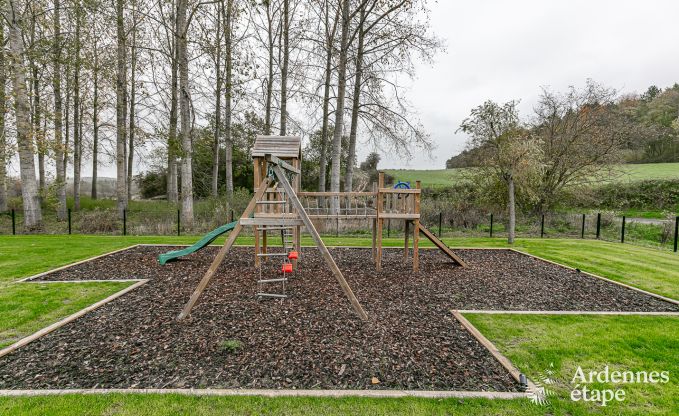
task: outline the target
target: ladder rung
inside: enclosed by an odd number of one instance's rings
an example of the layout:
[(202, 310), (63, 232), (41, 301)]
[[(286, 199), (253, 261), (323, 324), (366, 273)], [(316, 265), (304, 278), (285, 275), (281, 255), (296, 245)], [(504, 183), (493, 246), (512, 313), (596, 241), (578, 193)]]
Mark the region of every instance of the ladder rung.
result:
[(287, 298), (287, 295), (281, 294), (260, 293), (259, 293), (258, 292), (256, 296), (261, 297), (266, 297), (283, 298)]
[(285, 278), (275, 278), (273, 279), (266, 279), (258, 280), (258, 283), (270, 283), (281, 282), (285, 282), (289, 279)]
[(273, 226), (271, 227), (258, 227), (257, 230), (260, 231), (281, 230), (286, 230), (294, 228), (292, 227), (277, 226)]
[(288, 253), (258, 253), (257, 256), (262, 257), (279, 256), (288, 256)]

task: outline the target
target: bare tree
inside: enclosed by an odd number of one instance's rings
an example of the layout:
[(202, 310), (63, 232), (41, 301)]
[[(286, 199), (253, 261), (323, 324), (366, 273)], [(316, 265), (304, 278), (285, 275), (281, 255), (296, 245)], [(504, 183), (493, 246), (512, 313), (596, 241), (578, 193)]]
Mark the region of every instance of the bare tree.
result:
[(177, 18), (179, 89), (180, 121), (180, 140), (182, 148), (181, 159), (181, 214), (183, 224), (188, 228), (192, 227), (194, 218), (193, 213), (193, 191), (192, 168), (192, 153), (191, 100), (189, 85), (188, 51), (187, 47), (187, 43), (189, 24), (187, 17), (187, 0), (178, 0)]
[(225, 170), (225, 178), (227, 199), (232, 200), (234, 188), (233, 179), (233, 153), (232, 124), (233, 76), (233, 58), (234, 46), (233, 37), (234, 17), (233, 0), (226, 0), (226, 6), (223, 0), (221, 1), (221, 11), (224, 22), (225, 40), (225, 65), (224, 82), (225, 86), (224, 119)]
[(127, 106), (126, 93), (127, 80), (126, 55), (126, 38), (124, 16), (124, 0), (116, 0), (116, 27), (117, 31), (116, 38), (117, 42), (116, 71), (116, 178), (116, 188), (117, 208), (120, 216), (124, 216), (124, 211), (127, 207), (126, 170), (126, 162), (125, 158), (126, 150), (126, 110)]
[(341, 8), (337, 7), (334, 14), (331, 13), (330, 0), (323, 0), (324, 18), (324, 35), (323, 42), (325, 57), (323, 91), (322, 119), (319, 170), (319, 182), (318, 189), (322, 192), (326, 190), (327, 157), (329, 128), (329, 113), (331, 83), (332, 75), (333, 51), (337, 29), (340, 18)]
[(615, 172), (615, 164), (621, 160), (621, 150), (633, 132), (627, 119), (621, 116), (613, 104), (616, 96), (616, 91), (589, 80), (582, 90), (572, 87), (563, 95), (544, 89), (535, 109), (533, 128), (543, 151), (546, 165), (539, 187), (540, 199), (537, 206), (538, 212), (543, 212), (553, 206), (558, 200), (560, 192), (567, 187), (575, 187), (606, 179)]
[(74, 208), (76, 211), (80, 210), (80, 189), (81, 175), (82, 153), (82, 131), (81, 118), (80, 81), (81, 59), (81, 25), (82, 15), (81, 5), (79, 0), (75, 0), (73, 4), (74, 8), (73, 12), (75, 16), (75, 36), (73, 40), (74, 44), (74, 59), (73, 63), (74, 69), (73, 94), (73, 166), (74, 176), (73, 181), (74, 203)]
[(99, 62), (98, 43), (95, 35), (93, 38), (93, 65), (92, 69), (93, 85), (92, 110), (92, 126), (93, 130), (92, 137), (92, 174), (91, 197), (93, 199), (97, 199), (97, 189), (99, 154), (99, 81)]
[(136, 80), (137, 72), (138, 55), (137, 42), (137, 5), (135, 0), (133, 0), (131, 13), (132, 17), (132, 23), (130, 45), (130, 82), (129, 105), (129, 124), (127, 160), (126, 164), (127, 168), (126, 189), (128, 202), (132, 197), (132, 184), (135, 146), (136, 130), (136, 121), (137, 79)]
[(35, 171), (34, 156), (35, 152), (29, 116), (30, 112), (29, 98), (26, 89), (26, 76), (23, 65), (24, 47), (22, 32), (22, 22), (21, 17), (22, 13), (14, 0), (5, 0), (4, 17), (8, 23), (9, 35), (9, 47), (8, 60), (11, 71), (14, 101), (17, 139), (20, 167), (20, 173), (22, 184), (22, 196), (25, 228), (31, 229), (42, 226), (42, 214)]
[[(346, 79), (349, 42), (350, 22), (351, 18), (350, 13), (350, 0), (342, 0), (341, 24), (341, 36), (339, 52), (338, 75), (337, 97), (336, 102), (334, 127), (332, 143), (331, 164), (331, 179), (330, 184), (332, 192), (340, 192), (341, 147), (343, 131), (344, 113), (344, 102), (346, 91)], [(337, 211), (339, 201), (333, 198), (333, 211)]]
[(5, 57), (4, 18), (0, 15), (0, 212), (7, 211), (7, 183), (6, 179), (7, 173), (6, 171), (8, 159), (7, 154), (7, 144), (5, 126), (6, 100), (6, 94), (7, 72)]
[(66, 219), (67, 211), (66, 202), (64, 152), (65, 154), (63, 139), (63, 113), (62, 104), (61, 79), (62, 71), (61, 67), (62, 55), (61, 10), (61, 4), (60, 0), (54, 0), (53, 25), (53, 64), (52, 85), (54, 97), (54, 111), (53, 115), (54, 133), (54, 142), (53, 140), (56, 170), (55, 186), (57, 199), (57, 218), (62, 221)]

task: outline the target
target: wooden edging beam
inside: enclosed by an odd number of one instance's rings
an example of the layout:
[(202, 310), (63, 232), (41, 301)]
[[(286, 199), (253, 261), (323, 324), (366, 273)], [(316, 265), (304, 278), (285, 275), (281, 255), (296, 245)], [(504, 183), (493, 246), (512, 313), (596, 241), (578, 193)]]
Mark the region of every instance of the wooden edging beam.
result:
[(679, 312), (675, 312), (669, 311), (665, 312), (649, 311), (593, 311), (571, 310), (458, 310), (459, 313), (464, 314), (498, 314), (521, 315), (605, 315), (640, 316), (679, 316)]
[(133, 245), (98, 255), (81, 260), (61, 266), (56, 268), (14, 281), (13, 283), (25, 282), (42, 277), (49, 274), (69, 268), (73, 266), (79, 265), (90, 261), (121, 252), (140, 246), (145, 244), (133, 244)]
[[(104, 299), (97, 302), (81, 310), (26, 337), (0, 350), (0, 358), (27, 344), (59, 328), (100, 307), (135, 289), (148, 282), (148, 278), (143, 280), (129, 280), (131, 281), (135, 281), (136, 283), (113, 294)], [(70, 283), (79, 282), (83, 282), (81, 281), (70, 281)]]
[(470, 399), (474, 398), (501, 399), (505, 400), (526, 398), (528, 394), (519, 392), (465, 391), (408, 390), (341, 390), (319, 389), (185, 389), (177, 388), (157, 389), (149, 388), (145, 389), (137, 388), (113, 388), (103, 389), (86, 389), (0, 390), (0, 397), (43, 396), (48, 396), (74, 394), (90, 395), (117, 394), (175, 394), (191, 396), (256, 396), (273, 398), (274, 397), (326, 397), (330, 398), (351, 397), (382, 398), (393, 398), (412, 397), (438, 399), (449, 398)]
[[(503, 355), (495, 346), (492, 342), (485, 337), (482, 333), (457, 310), (451, 311), (453, 315), (474, 338), (491, 353), (491, 354), (510, 374), (515, 379), (517, 383), (521, 383), (521, 372), (512, 364), (510, 360)], [(527, 378), (526, 379), (528, 391), (535, 391), (535, 384)]]
[[(667, 297), (648, 291), (620, 282), (607, 278), (588, 272), (580, 271), (582, 274), (627, 288), (653, 297), (679, 306), (679, 300), (677, 300)], [(512, 248), (508, 248), (508, 250), (537, 259), (538, 260), (562, 267), (571, 270), (576, 271), (576, 269), (572, 267), (565, 265), (549, 260), (543, 258), (532, 254)]]

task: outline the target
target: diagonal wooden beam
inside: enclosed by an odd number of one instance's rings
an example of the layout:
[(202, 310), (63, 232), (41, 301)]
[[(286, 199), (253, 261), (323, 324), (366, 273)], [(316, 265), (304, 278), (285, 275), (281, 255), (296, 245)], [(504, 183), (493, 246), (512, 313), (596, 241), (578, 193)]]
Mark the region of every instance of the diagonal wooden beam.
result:
[(429, 230), (423, 225), (419, 222), (419, 230), (433, 243), (441, 250), (462, 267), (468, 267), (464, 261)]
[[(208, 270), (194, 291), (189, 300), (179, 315), (177, 319), (181, 320), (188, 316), (200, 296), (224, 259), (226, 255), (235, 242), (243, 227), (239, 221), (232, 231), (210, 266)], [(247, 218), (252, 214), (256, 206), (257, 201), (259, 201), (266, 191), (271, 181), (267, 176), (262, 182), (243, 213), (242, 217)]]
[(363, 320), (368, 320), (368, 316), (355, 296), (350, 286), (349, 286), (321, 238), (307, 214), (303, 206), (297, 197), (280, 166), (278, 165), (273, 165), (273, 170), (280, 184), (282, 184), (287, 194), (287, 196), (297, 211), (305, 226), (315, 242), (326, 262), (338, 281), (342, 289), (349, 300), (356, 314)]

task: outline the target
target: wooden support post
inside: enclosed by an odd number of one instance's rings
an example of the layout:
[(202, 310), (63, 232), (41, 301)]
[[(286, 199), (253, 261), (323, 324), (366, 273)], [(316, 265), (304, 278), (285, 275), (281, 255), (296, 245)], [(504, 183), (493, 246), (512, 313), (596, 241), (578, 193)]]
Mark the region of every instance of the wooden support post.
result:
[(378, 181), (377, 208), (376, 206), (377, 216), (377, 240), (376, 267), (377, 271), (381, 271), (382, 251), (382, 241), (383, 227), (384, 221), (381, 216), (383, 209), (383, 202), (384, 194), (380, 191), (384, 186), (384, 172), (379, 172)]
[(407, 261), (409, 253), (409, 220), (405, 220), (404, 229), (404, 243), (403, 262)]
[(356, 314), (363, 320), (367, 320), (368, 317), (345, 279), (314, 226), (292, 188), (280, 166), (275, 163), (273, 170), (279, 181), (284, 187), (289, 199), (297, 211), (304, 224), (320, 251), (326, 262), (338, 281), (343, 291), (349, 300)]
[[(419, 217), (414, 220), (413, 250), (413, 272), (419, 272), (419, 241), (420, 221)], [(415, 207), (414, 214), (420, 214), (420, 210), (421, 194), (417, 193), (419, 194), (415, 194)], [(416, 189), (421, 189), (421, 183), (418, 179), (416, 182)]]
[(372, 257), (375, 262), (376, 260), (376, 253), (377, 227), (377, 218), (372, 219)]
[(255, 266), (258, 267), (260, 266), (260, 256), (257, 255), (260, 253), (260, 232), (256, 229), (259, 227), (255, 225), (254, 227), (253, 225), (254, 243), (254, 256)]
[[(261, 231), (262, 235), (262, 244), (261, 249), (262, 247), (262, 253), (265, 254), (267, 253), (267, 235), (266, 226), (261, 226), (260, 228), (264, 229)], [(262, 261), (266, 261), (266, 257), (262, 257)]]
[[(189, 300), (180, 314), (177, 319), (181, 320), (188, 315), (202, 293), (222, 262), (243, 228), (239, 221), (232, 231), (210, 266), (206, 273), (194, 291)], [(260, 185), (252, 199), (244, 211), (242, 217), (247, 218), (253, 213), (256, 207), (256, 201), (260, 199), (266, 190), (270, 182), (269, 178), (265, 178)]]

